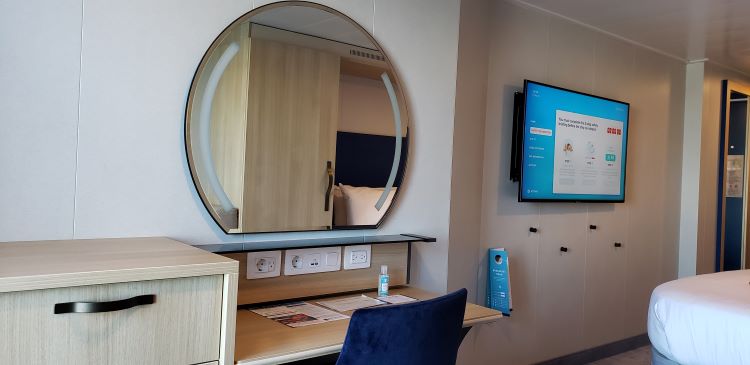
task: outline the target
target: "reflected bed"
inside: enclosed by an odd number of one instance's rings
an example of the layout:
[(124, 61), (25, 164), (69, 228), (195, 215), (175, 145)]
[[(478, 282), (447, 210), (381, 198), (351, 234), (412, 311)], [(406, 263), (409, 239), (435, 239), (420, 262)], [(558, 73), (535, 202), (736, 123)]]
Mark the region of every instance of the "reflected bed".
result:
[(335, 185), (333, 193), (333, 215), (334, 227), (346, 227), (371, 226), (373, 222), (378, 222), (388, 209), (392, 200), (401, 184), (406, 164), (408, 145), (408, 138), (403, 138), (401, 158), (394, 186), (381, 210), (376, 210), (374, 206), (387, 183), (389, 174), (392, 167), (395, 144), (395, 138), (391, 136), (346, 132), (338, 131), (336, 141), (336, 162)]

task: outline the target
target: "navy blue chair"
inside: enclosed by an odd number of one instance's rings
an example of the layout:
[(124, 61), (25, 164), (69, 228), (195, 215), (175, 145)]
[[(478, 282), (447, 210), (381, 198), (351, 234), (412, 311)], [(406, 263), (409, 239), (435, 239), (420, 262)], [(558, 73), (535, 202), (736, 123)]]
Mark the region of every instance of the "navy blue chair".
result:
[(353, 313), (341, 353), (336, 365), (397, 365), (401, 364), (416, 365), (455, 365), (458, 350), (462, 337), (462, 328), (467, 296), (466, 288), (434, 299), (404, 304), (360, 309)]

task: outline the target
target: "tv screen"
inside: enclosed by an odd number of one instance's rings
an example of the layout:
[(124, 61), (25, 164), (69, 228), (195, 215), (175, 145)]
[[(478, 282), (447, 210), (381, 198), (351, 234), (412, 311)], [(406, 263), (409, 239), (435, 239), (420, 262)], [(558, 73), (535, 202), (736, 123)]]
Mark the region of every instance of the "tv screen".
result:
[(521, 175), (519, 187), (519, 201), (569, 201), (592, 202), (623, 202), (625, 194), (627, 135), (629, 116), (629, 103), (621, 102), (527, 80), (524, 85), (523, 130), (521, 137)]

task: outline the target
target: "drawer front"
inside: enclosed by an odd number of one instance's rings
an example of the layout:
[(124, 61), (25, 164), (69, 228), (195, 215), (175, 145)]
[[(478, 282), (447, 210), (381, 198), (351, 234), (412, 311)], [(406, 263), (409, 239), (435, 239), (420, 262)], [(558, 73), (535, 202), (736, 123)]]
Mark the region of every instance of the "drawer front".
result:
[[(210, 363), (219, 359), (221, 310), (223, 275), (148, 281), (7, 293), (0, 294), (0, 364), (110, 365), (129, 364), (180, 365)], [(155, 295), (155, 303), (138, 305), (128, 309), (99, 313), (78, 313), (54, 314), (56, 304), (72, 302), (102, 302), (117, 301), (142, 295)]]

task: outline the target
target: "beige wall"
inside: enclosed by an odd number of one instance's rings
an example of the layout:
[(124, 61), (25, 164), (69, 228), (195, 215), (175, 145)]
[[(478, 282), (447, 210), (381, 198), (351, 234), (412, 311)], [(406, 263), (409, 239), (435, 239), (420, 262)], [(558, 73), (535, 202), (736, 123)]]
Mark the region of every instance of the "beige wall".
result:
[(721, 155), (719, 149), (720, 137), (722, 85), (723, 80), (730, 80), (750, 85), (750, 77), (709, 62), (705, 65), (703, 99), (703, 117), (701, 135), (701, 145), (698, 228), (697, 259), (697, 265), (696, 270), (698, 274), (715, 272), (716, 246), (716, 229), (718, 182), (718, 162)]
[[(505, 1), (491, 3), (488, 45), (489, 49), (479, 245), (472, 240), (451, 240), (449, 264), (449, 287), (471, 287), (476, 294), (475, 300), (482, 304), (485, 292), (486, 248), (506, 247), (510, 254), (514, 310), (512, 317), (494, 325), (477, 327), (462, 348), (462, 363), (516, 365), (541, 361), (621, 339), (645, 333), (647, 306), (651, 291), (658, 284), (676, 277), (685, 64), (555, 17)], [(625, 204), (537, 204), (517, 202), (517, 185), (508, 180), (513, 92), (520, 89), (525, 78), (631, 102), (626, 197)], [(465, 125), (461, 112), (464, 42), (459, 47), (459, 70), (454, 158), (454, 173), (473, 156), (460, 149), (458, 130)], [(451, 215), (461, 195), (456, 184), (471, 184), (477, 172), (470, 172), (467, 181), (453, 176)], [(451, 219), (451, 239), (462, 219)], [(470, 259), (461, 252), (475, 253), (474, 266), (468, 266)], [(528, 227), (539, 227), (539, 234), (529, 234)], [(469, 18), (462, 12), (461, 32)], [(613, 249), (614, 241), (625, 243), (622, 249)], [(559, 251), (561, 245), (571, 250), (562, 256)], [(597, 231), (588, 231), (588, 224), (597, 224)]]
[(342, 75), (340, 85), (340, 110), (339, 131), (387, 136), (395, 136), (393, 114), (386, 88), (382, 81), (348, 75)]
[[(490, 35), (487, 31), (489, 2), (485, 0), (461, 0), (461, 20), (459, 32), (458, 66), (456, 86), (456, 105), (453, 141), (454, 146), (452, 168), (450, 218), (450, 246), (448, 267), (450, 274), (448, 280), (448, 289), (453, 290), (466, 287), (465, 283), (477, 280), (475, 268), (479, 265), (477, 256), (481, 223), (482, 174), (484, 154), (484, 132), (487, 85), (488, 52), (487, 43)], [(476, 296), (475, 286), (468, 286), (470, 299)]]
[[(461, 0), (461, 20), (459, 30), (458, 67), (456, 85), (456, 105), (454, 126), (450, 213), (450, 241), (448, 263), (449, 276), (447, 285), (449, 291), (465, 287), (469, 290), (469, 301), (476, 302), (477, 295), (476, 280), (480, 257), (478, 254), (480, 245), (483, 165), (484, 155), (484, 131), (487, 88), (488, 50), (489, 0)], [(476, 330), (468, 334), (460, 348), (458, 364), (479, 364), (483, 356), (474, 349)]]

